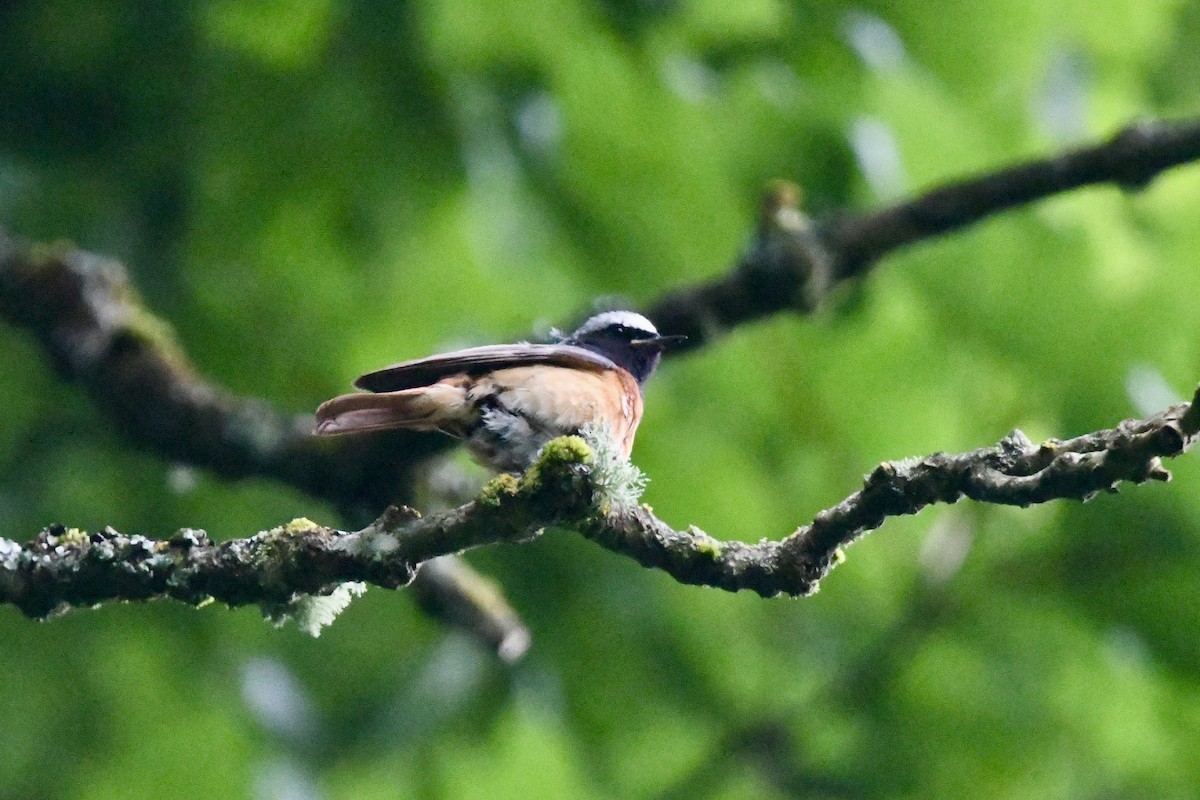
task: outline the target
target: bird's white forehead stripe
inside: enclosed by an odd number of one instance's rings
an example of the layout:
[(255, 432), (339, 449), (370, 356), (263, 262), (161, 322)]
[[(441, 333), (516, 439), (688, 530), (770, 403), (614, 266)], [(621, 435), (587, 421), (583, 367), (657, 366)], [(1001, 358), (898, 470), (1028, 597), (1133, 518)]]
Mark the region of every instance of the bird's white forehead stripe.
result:
[(612, 325), (623, 325), (636, 330), (643, 331), (649, 334), (658, 334), (657, 329), (647, 318), (638, 313), (626, 311), (608, 311), (592, 317), (582, 324), (574, 335), (583, 335), (595, 332)]

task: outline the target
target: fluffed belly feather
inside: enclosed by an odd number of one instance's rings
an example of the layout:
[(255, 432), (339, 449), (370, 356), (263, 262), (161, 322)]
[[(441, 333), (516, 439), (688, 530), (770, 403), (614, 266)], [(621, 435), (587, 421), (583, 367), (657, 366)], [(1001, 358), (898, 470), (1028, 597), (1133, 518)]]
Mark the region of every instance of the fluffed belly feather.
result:
[(628, 457), (642, 413), (641, 391), (631, 376), (614, 370), (595, 372), (539, 366), (499, 370), (476, 381), (468, 391), (469, 405), (478, 410), (479, 417), (465, 438), (469, 448), (482, 463), (502, 471), (518, 471), (528, 466), (542, 447), (554, 437), (575, 433), (590, 423), (605, 423), (624, 456)]

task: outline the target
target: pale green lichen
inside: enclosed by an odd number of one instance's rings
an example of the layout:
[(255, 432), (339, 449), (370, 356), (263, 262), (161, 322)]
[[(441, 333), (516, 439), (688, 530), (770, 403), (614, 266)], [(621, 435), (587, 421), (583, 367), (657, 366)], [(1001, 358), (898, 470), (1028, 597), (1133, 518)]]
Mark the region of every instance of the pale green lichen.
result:
[(299, 534), (313, 531), (321, 528), (318, 524), (306, 518), (296, 518), (287, 523), (283, 527), (283, 532), (287, 534)]
[(29, 247), (27, 264), (31, 269), (38, 270), (50, 268), (61, 268), (62, 262), (75, 251), (75, 245), (68, 240), (58, 240), (51, 242), (42, 242), (34, 243)]
[(592, 455), (591, 466), (591, 478), (596, 491), (596, 502), (603, 511), (606, 506), (625, 509), (635, 507), (645, 489), (648, 479), (645, 474), (625, 457), (606, 423), (591, 423), (581, 430), (581, 437), (590, 447)]
[(593, 451), (581, 436), (563, 436), (550, 441), (540, 451), (537, 458), (519, 479), (519, 488), (523, 491), (534, 491), (541, 488), (548, 475), (562, 476), (562, 468), (577, 464), (587, 464), (593, 459)]
[(78, 545), (88, 541), (89, 537), (87, 532), (78, 528), (72, 527), (67, 529), (57, 537), (58, 544), (63, 545)]
[(156, 352), (164, 359), (178, 366), (188, 366), (188, 361), (183, 348), (179, 342), (175, 330), (169, 323), (138, 305), (131, 305), (129, 314), (125, 320), (125, 333), (134, 339), (143, 343)]
[(561, 462), (574, 463), (586, 463), (594, 453), (582, 436), (563, 436), (553, 440), (544, 447), (539, 461), (553, 459)]
[(722, 543), (705, 533), (693, 527), (688, 530), (693, 535), (693, 545), (696, 551), (715, 561), (721, 557), (722, 551)]
[(514, 496), (520, 488), (520, 481), (516, 476), (509, 473), (501, 473), (486, 483), (480, 493), (479, 502), (485, 505), (496, 507), (500, 505), (504, 498)]
[(264, 615), (277, 629), (293, 621), (300, 630), (314, 637), (318, 637), (323, 629), (332, 623), (341, 612), (345, 610), (355, 598), (363, 595), (367, 588), (365, 583), (357, 582), (349, 582), (338, 585), (329, 595), (302, 594), (294, 596), (290, 603), (273, 605), (263, 604), (262, 609)]

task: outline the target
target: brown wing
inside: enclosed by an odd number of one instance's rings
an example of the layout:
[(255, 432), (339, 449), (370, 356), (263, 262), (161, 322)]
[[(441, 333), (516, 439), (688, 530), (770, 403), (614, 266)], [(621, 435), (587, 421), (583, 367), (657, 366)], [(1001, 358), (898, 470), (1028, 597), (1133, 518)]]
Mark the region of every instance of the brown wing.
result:
[(500, 369), (542, 364), (600, 372), (618, 368), (613, 362), (602, 355), (583, 348), (561, 344), (511, 344), (476, 347), (397, 364), (362, 375), (354, 383), (355, 387), (373, 392), (395, 392), (429, 385), (451, 375), (460, 374), (475, 375)]

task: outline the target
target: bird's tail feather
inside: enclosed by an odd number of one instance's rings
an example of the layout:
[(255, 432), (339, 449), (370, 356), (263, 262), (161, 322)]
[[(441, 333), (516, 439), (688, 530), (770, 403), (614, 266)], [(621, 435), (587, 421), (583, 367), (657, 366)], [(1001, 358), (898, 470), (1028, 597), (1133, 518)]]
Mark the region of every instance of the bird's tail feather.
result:
[(465, 398), (461, 388), (435, 384), (436, 385), (394, 392), (376, 393), (364, 392), (339, 396), (325, 402), (317, 409), (315, 434), (325, 436), (358, 433), (399, 428), (428, 431), (453, 429), (456, 416), (462, 413)]

